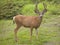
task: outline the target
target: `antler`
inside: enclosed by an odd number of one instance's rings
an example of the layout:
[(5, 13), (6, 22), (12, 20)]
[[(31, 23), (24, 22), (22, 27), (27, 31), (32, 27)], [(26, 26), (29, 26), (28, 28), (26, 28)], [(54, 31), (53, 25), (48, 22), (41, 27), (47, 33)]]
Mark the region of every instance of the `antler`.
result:
[(47, 6), (45, 3), (43, 3), (44, 9), (41, 13), (43, 15), (46, 11), (47, 13), (47, 8), (46, 10)]
[(38, 2), (36, 2), (34, 13), (35, 11), (35, 13), (40, 15), (40, 13), (37, 7), (38, 7)]
[(47, 8), (46, 10), (47, 6), (45, 3), (43, 3), (44, 9), (42, 12), (39, 11), (37, 7), (38, 7), (38, 2), (36, 2), (35, 8), (34, 12), (37, 14), (42, 15), (44, 15), (45, 12), (47, 12)]

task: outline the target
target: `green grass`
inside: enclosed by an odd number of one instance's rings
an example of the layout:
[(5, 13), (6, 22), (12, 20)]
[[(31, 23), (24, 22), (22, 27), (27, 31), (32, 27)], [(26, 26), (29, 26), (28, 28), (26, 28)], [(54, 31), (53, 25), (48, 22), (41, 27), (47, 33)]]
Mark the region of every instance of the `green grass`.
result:
[[(33, 32), (33, 36), (32, 36), (32, 42), (30, 42), (30, 29), (29, 28), (25, 28), (23, 27), (19, 29), (19, 31), (18, 31), (18, 38), (19, 38), (19, 40), (17, 44), (14, 39), (14, 29), (15, 29), (15, 24), (12, 23), (12, 20), (0, 20), (0, 45), (45, 45), (48, 44), (48, 45), (51, 44), (54, 45), (55, 44), (55, 45), (59, 45), (59, 42), (60, 42), (60, 28), (59, 27), (60, 27), (60, 16), (59, 15), (46, 15), (46, 16), (44, 16), (44, 18), (43, 18), (43, 22), (42, 22), (41, 27), (38, 28), (39, 33), (38, 34), (39, 37), (38, 40), (36, 38), (35, 36), (36, 34), (35, 34), (35, 28)], [(56, 43), (56, 44), (55, 43)]]

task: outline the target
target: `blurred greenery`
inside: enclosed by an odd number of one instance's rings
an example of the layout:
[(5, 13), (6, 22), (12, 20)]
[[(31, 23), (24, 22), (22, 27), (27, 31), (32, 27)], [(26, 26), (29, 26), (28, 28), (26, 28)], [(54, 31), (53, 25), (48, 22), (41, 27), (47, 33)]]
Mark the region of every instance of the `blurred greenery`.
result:
[(60, 12), (60, 2), (59, 4), (60, 0), (0, 0), (0, 19), (12, 19), (12, 17), (18, 14), (29, 15), (29, 14), (32, 15), (36, 15), (34, 12), (35, 4), (36, 2), (40, 2), (40, 5), (39, 3), (38, 8), (39, 10), (43, 10), (43, 6), (42, 4), (44, 1), (47, 5), (47, 10), (48, 8), (47, 16), (48, 14), (51, 15), (51, 14), (54, 15), (58, 14), (59, 16)]
[[(0, 23), (0, 45), (60, 45), (60, 0), (0, 0), (0, 20), (1, 18)], [(41, 2), (38, 4), (38, 7), (39, 11), (42, 11), (44, 8), (42, 4), (43, 2), (46, 3), (48, 11), (47, 12), (44, 16), (43, 19), (42, 23), (38, 30), (39, 32), (38, 36), (39, 36), (38, 40), (36, 39), (35, 30), (34, 30), (32, 38), (32, 42), (28, 39), (30, 39), (30, 33), (28, 28), (23, 28), (25, 27), (20, 28), (20, 30), (19, 30), (17, 35), (18, 35), (19, 40), (17, 44), (14, 39), (14, 34), (15, 24), (12, 23), (12, 20), (7, 20), (9, 19), (12, 19), (12, 17), (19, 14), (23, 15), (32, 16), (36, 16), (39, 14), (35, 14), (34, 10), (35, 6), (36, 1), (37, 2)], [(4, 19), (8, 19), (6, 20)]]

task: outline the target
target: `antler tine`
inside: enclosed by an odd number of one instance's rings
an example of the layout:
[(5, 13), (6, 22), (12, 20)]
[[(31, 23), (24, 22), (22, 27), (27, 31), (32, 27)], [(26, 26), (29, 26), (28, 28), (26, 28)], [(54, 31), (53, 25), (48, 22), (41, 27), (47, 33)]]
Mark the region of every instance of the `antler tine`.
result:
[(36, 2), (36, 7), (37, 7), (39, 2)]
[(46, 11), (47, 13), (47, 5), (44, 3), (43, 2), (44, 10), (40, 13), (43, 15)]
[(34, 12), (37, 14), (41, 14), (40, 13), (37, 7), (38, 7), (38, 2), (36, 2), (35, 8)]
[(46, 10), (47, 6), (44, 2), (43, 4), (43, 5)]

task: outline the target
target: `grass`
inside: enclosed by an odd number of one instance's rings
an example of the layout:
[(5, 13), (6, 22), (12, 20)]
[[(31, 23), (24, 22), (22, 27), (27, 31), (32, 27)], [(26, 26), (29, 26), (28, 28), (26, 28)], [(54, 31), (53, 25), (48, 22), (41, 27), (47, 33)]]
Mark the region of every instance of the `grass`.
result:
[(44, 15), (43, 21), (41, 25), (38, 29), (39, 32), (38, 37), (39, 35), (38, 41), (35, 36), (36, 34), (35, 33), (35, 29), (34, 29), (32, 38), (32, 42), (30, 42), (29, 38), (30, 40), (30, 29), (28, 28), (23, 28), (25, 27), (20, 28), (18, 32), (18, 36), (19, 40), (18, 43), (15, 42), (14, 37), (14, 32), (15, 24), (12, 23), (12, 20), (0, 20), (0, 45), (51, 45), (49, 44), (54, 45), (59, 45), (60, 39), (60, 27), (59, 29), (60, 25), (60, 21), (58, 20), (60, 20), (60, 16), (58, 15), (46, 15), (45, 17)]

